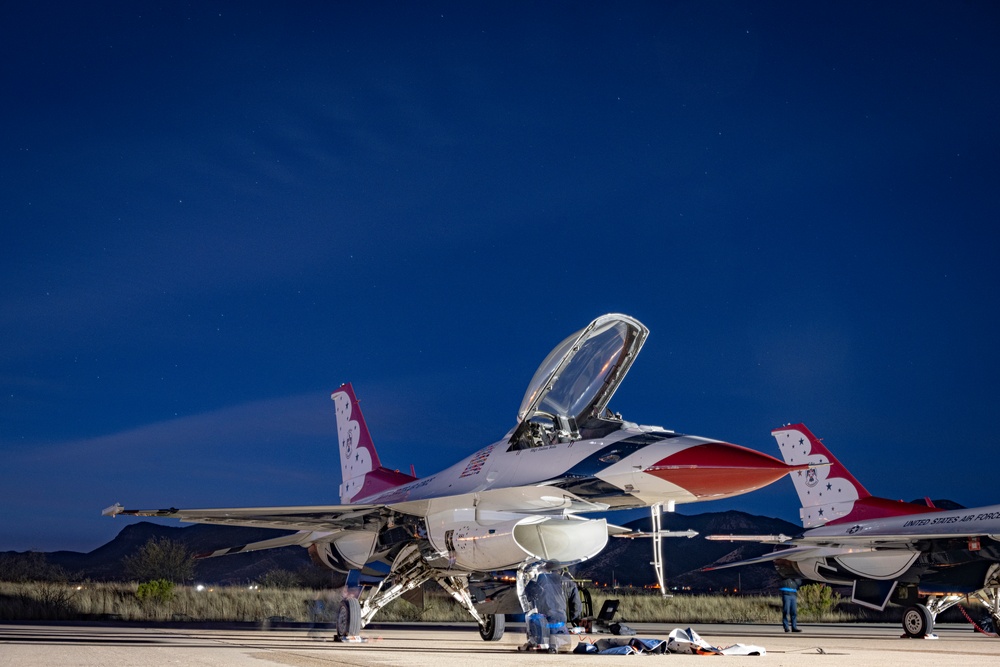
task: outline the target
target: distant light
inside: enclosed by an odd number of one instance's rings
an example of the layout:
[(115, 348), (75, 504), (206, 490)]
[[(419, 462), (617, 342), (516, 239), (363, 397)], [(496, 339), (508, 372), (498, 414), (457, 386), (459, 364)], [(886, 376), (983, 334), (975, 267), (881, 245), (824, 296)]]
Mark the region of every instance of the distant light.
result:
[(195, 588), (196, 591), (200, 592), (205, 590), (205, 586), (200, 584), (198, 584)]

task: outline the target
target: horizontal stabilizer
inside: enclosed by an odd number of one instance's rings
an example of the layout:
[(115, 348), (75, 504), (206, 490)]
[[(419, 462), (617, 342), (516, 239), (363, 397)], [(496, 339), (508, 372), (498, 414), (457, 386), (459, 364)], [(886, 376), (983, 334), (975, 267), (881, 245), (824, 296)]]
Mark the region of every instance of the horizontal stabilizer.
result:
[(753, 558), (727, 563), (712, 564), (701, 568), (701, 571), (710, 571), (747, 565), (764, 563), (782, 559), (788, 559), (797, 560), (802, 557), (821, 550), (816, 547), (812, 546), (801, 546), (776, 551)]
[(307, 544), (313, 534), (311, 531), (303, 531), (294, 534), (222, 549), (203, 553), (196, 554), (195, 558), (202, 559), (238, 553), (244, 553), (275, 548), (280, 548), (288, 546), (301, 546)]

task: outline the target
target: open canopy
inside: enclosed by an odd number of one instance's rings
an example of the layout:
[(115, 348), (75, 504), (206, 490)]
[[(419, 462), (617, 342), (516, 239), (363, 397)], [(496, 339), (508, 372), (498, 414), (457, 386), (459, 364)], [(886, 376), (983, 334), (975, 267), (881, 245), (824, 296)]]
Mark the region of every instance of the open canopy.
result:
[(585, 328), (568, 337), (547, 356), (534, 375), (528, 387), (518, 413), (519, 425), (540, 417), (553, 421), (562, 431), (576, 432), (576, 426), (590, 418), (600, 416), (638, 354), (648, 334), (648, 329), (637, 320), (625, 315), (612, 313), (598, 317)]

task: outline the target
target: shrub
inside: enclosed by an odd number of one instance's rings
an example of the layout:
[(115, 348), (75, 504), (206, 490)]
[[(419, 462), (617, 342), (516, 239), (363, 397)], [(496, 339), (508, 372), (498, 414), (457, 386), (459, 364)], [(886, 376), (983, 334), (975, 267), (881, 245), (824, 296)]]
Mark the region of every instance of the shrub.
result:
[(159, 579), (139, 584), (136, 591), (136, 596), (140, 601), (147, 602), (157, 602), (164, 603), (169, 601), (173, 598), (174, 586), (173, 582), (163, 579)]
[(833, 591), (828, 585), (817, 583), (802, 586), (799, 590), (799, 612), (805, 616), (819, 618), (832, 612), (842, 600), (841, 596)]
[(287, 589), (299, 588), (300, 584), (300, 579), (295, 573), (282, 569), (272, 569), (267, 572), (258, 579), (257, 583), (261, 586), (266, 588)]
[(125, 557), (123, 562), (126, 573), (135, 580), (151, 580), (164, 579), (174, 582), (182, 582), (190, 580), (193, 576), (194, 568), (194, 558), (183, 544), (168, 538), (151, 538), (135, 554)]
[(60, 567), (48, 563), (45, 554), (37, 552), (26, 552), (22, 553), (14, 553), (0, 554), (0, 580), (12, 582), (65, 582), (67, 578), (66, 572)]

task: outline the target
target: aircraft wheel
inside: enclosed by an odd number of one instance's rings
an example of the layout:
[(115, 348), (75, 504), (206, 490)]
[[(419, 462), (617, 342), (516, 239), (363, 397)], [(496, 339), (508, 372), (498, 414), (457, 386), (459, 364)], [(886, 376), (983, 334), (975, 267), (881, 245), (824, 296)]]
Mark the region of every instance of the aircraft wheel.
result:
[(908, 607), (904, 612), (902, 619), (902, 623), (905, 634), (909, 637), (914, 638), (922, 638), (933, 630), (934, 620), (933, 616), (926, 606), (918, 604)]
[(581, 602), (582, 612), (581, 616), (585, 618), (594, 616), (592, 595), (588, 589), (580, 586), (578, 590), (579, 591)]
[(361, 610), (359, 601), (355, 598), (345, 598), (341, 602), (338, 612), (336, 623), (337, 634), (340, 636), (356, 636), (360, 634), (361, 628)]
[(502, 638), (505, 628), (505, 614), (489, 614), (485, 616), (485, 624), (480, 626), (479, 631), (481, 638), (485, 641), (498, 641)]
[(1000, 636), (1000, 586), (995, 586), (985, 589), (985, 600), (983, 595), (978, 596), (986, 604), (993, 625), (992, 632), (995, 636)]

